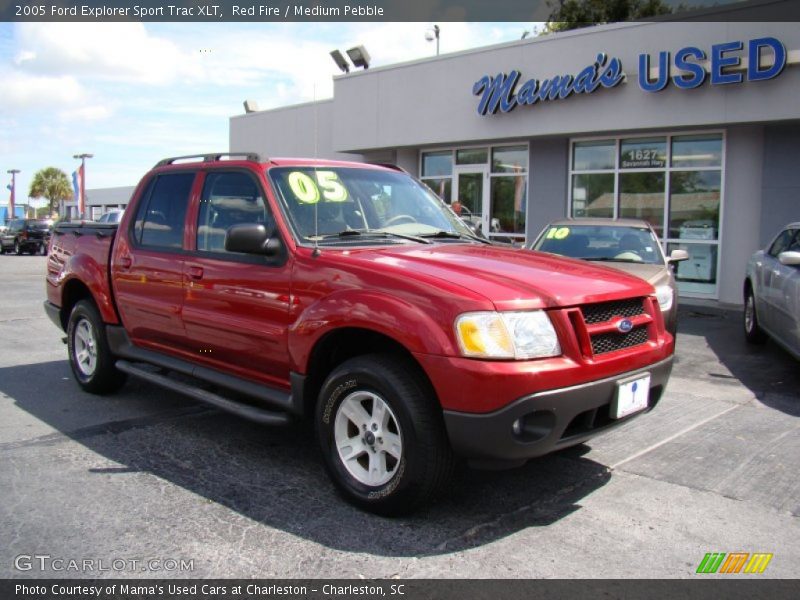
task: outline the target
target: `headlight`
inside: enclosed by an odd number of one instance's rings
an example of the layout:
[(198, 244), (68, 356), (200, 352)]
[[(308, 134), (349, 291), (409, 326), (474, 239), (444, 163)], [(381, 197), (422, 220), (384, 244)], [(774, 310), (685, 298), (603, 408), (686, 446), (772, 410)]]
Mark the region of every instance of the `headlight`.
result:
[(455, 325), (456, 335), (463, 356), (499, 359), (509, 358), (526, 359), (561, 355), (561, 349), (557, 336), (550, 320), (544, 311), (528, 311), (524, 312), (482, 312), (466, 313), (457, 317)]
[(656, 293), (656, 298), (663, 313), (669, 311), (673, 304), (673, 299), (674, 293), (672, 287), (668, 285), (660, 285), (655, 287)]

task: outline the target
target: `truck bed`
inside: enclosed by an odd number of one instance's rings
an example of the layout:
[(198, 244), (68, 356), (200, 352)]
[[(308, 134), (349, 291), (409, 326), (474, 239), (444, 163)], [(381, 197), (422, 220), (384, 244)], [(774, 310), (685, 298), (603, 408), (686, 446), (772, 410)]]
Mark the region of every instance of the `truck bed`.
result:
[(110, 281), (110, 256), (118, 226), (114, 224), (88, 222), (58, 223), (53, 232), (47, 266), (47, 296), (49, 302), (59, 307), (73, 293), (78, 293), (77, 286), (89, 289), (96, 300), (103, 319), (108, 323), (118, 323), (119, 319), (114, 306)]

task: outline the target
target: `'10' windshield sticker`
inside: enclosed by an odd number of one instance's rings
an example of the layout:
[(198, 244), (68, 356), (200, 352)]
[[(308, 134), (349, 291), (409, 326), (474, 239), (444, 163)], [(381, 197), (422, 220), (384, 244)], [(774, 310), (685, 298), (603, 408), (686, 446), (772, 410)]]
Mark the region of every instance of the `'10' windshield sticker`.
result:
[(299, 202), (307, 204), (314, 204), (320, 201), (320, 192), (325, 200), (331, 202), (342, 202), (348, 199), (348, 192), (334, 171), (315, 171), (316, 182), (306, 173), (299, 171), (289, 173), (288, 180), (289, 186)]
[(562, 227), (558, 228), (553, 226), (546, 234), (546, 239), (555, 239), (560, 240), (564, 239), (569, 235), (570, 231), (568, 227)]

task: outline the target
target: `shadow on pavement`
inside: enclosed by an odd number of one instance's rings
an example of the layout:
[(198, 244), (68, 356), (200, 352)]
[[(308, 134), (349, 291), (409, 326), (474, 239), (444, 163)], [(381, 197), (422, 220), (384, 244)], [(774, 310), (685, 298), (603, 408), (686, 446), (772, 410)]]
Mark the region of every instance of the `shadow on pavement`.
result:
[[(739, 382), (750, 390), (765, 405), (793, 416), (800, 416), (800, 363), (771, 340), (764, 345), (751, 345), (745, 341), (742, 326), (742, 311), (702, 307), (681, 306), (679, 310), (677, 356), (674, 374), (681, 373), (685, 376), (709, 377), (718, 381), (730, 380), (733, 385)], [(686, 335), (704, 339), (711, 354), (701, 347)], [(720, 363), (729, 373), (719, 369)]]
[[(148, 473), (256, 521), (331, 548), (383, 556), (420, 556), (448, 553), (486, 544), (529, 527), (547, 526), (579, 509), (581, 500), (611, 479), (607, 467), (582, 457), (584, 446), (536, 460), (517, 470), (488, 472), (460, 468), (447, 498), (411, 517), (387, 519), (364, 514), (339, 499), (326, 475), (310, 427), (299, 424), (283, 428), (262, 427), (168, 393), (145, 382), (131, 380), (117, 395), (101, 398), (78, 391), (75, 383), (62, 381), (69, 368), (64, 361), (0, 368), (0, 390), (16, 402), (17, 406), (60, 432), (28, 440), (0, 444), (4, 451), (64, 443), (64, 435), (120, 466), (88, 468), (82, 473), (70, 472), (56, 465), (38, 475), (52, 478), (51, 485), (63, 494), (84, 494), (93, 477), (135, 472)], [(141, 416), (120, 419), (120, 403), (135, 402)], [(74, 393), (43, 393), (39, 390), (64, 388), (67, 383), (75, 387)], [(40, 382), (34, 389), (28, 383)]]

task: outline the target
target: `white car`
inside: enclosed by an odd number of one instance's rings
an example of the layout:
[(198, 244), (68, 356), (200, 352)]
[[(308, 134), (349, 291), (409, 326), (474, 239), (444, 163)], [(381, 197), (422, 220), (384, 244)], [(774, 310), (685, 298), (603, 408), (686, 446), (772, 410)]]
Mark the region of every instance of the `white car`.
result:
[(121, 221), (124, 211), (120, 210), (113, 210), (104, 214), (96, 220), (97, 222), (106, 223), (117, 224)]
[(796, 358), (800, 359), (800, 221), (786, 226), (766, 248), (755, 253), (748, 263), (744, 287), (744, 328), (747, 341), (753, 343), (764, 343), (768, 336), (782, 346)]

